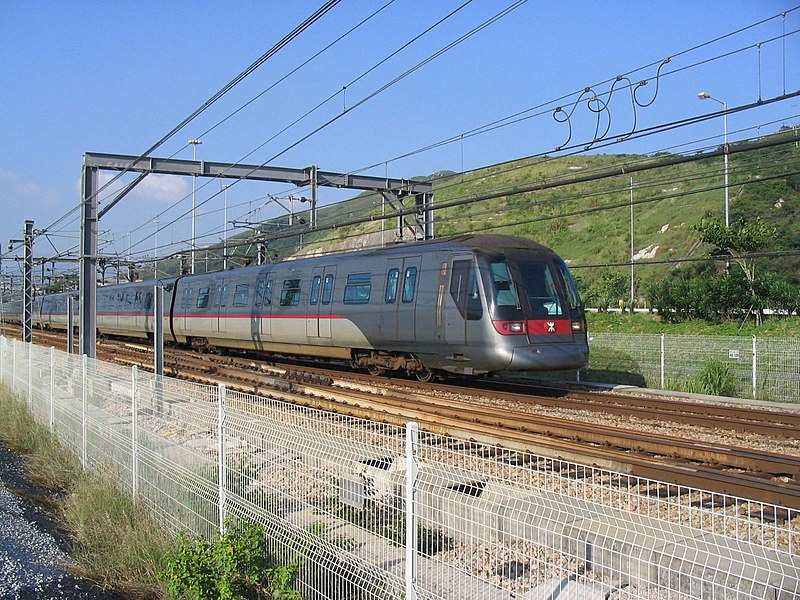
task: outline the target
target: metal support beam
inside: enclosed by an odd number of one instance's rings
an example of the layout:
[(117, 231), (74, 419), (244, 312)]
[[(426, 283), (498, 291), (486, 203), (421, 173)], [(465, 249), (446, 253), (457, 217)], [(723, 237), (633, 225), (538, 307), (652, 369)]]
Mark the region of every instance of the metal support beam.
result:
[(317, 199), (318, 177), (318, 168), (314, 166), (309, 167), (311, 175), (310, 181), (311, 189), (311, 201), (310, 218), (309, 229), (313, 230), (317, 228)]
[(74, 297), (70, 294), (67, 299), (67, 352), (70, 354), (74, 353)]
[(33, 299), (33, 227), (34, 221), (30, 220), (25, 220), (24, 247), (25, 251), (24, 274), (23, 329), (23, 342), (32, 342), (32, 321)]
[(87, 165), (85, 159), (82, 177), (82, 197), (80, 255), (80, 271), (79, 275), (80, 305), (79, 313), (80, 329), (80, 346), (79, 353), (92, 358), (96, 357), (96, 278), (97, 256), (97, 235), (98, 227), (97, 208), (98, 168)]
[(307, 167), (303, 169), (202, 161), (150, 157), (137, 160), (137, 156), (93, 153), (85, 153), (84, 158), (84, 167), (119, 171), (140, 172), (221, 178), (285, 182), (300, 186), (310, 185), (315, 178), (317, 186), (380, 191), (387, 190), (408, 194), (432, 193), (432, 183), (425, 182), (321, 171), (314, 167)]
[(416, 213), (406, 212), (404, 199), (408, 194), (396, 194), (386, 191), (382, 191), (382, 196), (398, 214), (396, 235), (398, 240), (402, 241), (406, 239), (406, 231), (416, 240), (433, 239), (433, 230), (432, 193), (415, 194)]

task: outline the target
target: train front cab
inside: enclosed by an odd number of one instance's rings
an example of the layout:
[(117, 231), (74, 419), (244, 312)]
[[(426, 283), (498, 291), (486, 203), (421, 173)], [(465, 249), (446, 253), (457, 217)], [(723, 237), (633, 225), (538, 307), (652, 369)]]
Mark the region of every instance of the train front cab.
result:
[(479, 255), (478, 261), (489, 309), (490, 317), (495, 336), (495, 356), (507, 363), (503, 370), (538, 371), (564, 370), (582, 368), (588, 362), (588, 347), (585, 315), (578, 290), (564, 261), (553, 253), (535, 253), (510, 248), (498, 253)]

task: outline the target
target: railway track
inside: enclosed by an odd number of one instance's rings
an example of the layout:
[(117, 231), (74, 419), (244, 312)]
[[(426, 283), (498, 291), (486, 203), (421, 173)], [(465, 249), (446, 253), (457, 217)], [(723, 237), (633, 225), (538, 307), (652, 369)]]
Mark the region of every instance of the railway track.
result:
[[(416, 420), (424, 431), (460, 438), (657, 480), (796, 508), (800, 507), (800, 457), (761, 451), (713, 442), (692, 441), (684, 438), (650, 434), (529, 413), (516, 412), (478, 404), (472, 399), (459, 400), (442, 385), (427, 391), (413, 391), (414, 382), (402, 382), (404, 389), (388, 389), (384, 382), (377, 386), (372, 379), (341, 375), (327, 370), (319, 373), (266, 366), (258, 361), (214, 356), (189, 356), (174, 354), (168, 362), (170, 369), (188, 379), (200, 383), (223, 383), (231, 389), (268, 396), (274, 399), (399, 425)], [(134, 348), (133, 356), (123, 357), (118, 350), (116, 361), (149, 369), (149, 356)], [(783, 423), (778, 422), (780, 435), (784, 435)], [(295, 380), (287, 378), (289, 373), (295, 373)], [(460, 396), (465, 389), (457, 388)]]

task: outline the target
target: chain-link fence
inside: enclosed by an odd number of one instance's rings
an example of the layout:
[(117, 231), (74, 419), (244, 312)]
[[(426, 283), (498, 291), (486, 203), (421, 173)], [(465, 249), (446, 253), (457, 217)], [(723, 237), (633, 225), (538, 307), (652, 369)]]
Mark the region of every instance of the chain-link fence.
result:
[(800, 402), (800, 339), (734, 336), (595, 333), (590, 336), (590, 356), (588, 369), (578, 372), (563, 372), (551, 376), (561, 379), (632, 385), (657, 389), (694, 392), (780, 402)]
[(188, 383), (0, 338), (0, 378), (27, 402), (33, 415), (84, 461), (85, 469), (113, 472), (121, 488), (146, 507), (167, 529), (213, 536), (230, 516), (245, 518), (264, 525), (275, 557), (300, 566), (298, 586), (305, 599), (595, 599), (795, 599), (800, 592), (800, 511), (686, 488), (541, 456), (420, 432), (414, 424), (398, 427), (209, 386)]

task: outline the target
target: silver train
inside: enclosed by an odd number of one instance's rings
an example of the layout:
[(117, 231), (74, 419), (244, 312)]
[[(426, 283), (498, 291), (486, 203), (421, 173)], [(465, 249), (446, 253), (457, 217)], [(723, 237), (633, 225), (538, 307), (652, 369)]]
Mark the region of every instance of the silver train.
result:
[[(281, 262), (276, 264), (160, 280), (165, 287), (164, 331), (167, 342), (206, 349), (236, 349), (252, 352), (348, 360), (354, 367), (378, 374), (388, 371), (405, 371), (425, 381), (442, 372), (472, 376), (501, 371), (546, 371), (582, 368), (589, 359), (585, 315), (577, 288), (564, 261), (549, 248), (524, 238), (501, 235), (471, 235), (378, 249)], [(97, 328), (100, 335), (151, 338), (153, 333), (153, 280), (101, 287), (97, 291)], [(68, 292), (40, 297), (34, 303), (33, 325), (45, 329), (66, 330)], [(19, 303), (6, 308), (6, 315), (19, 321)]]

